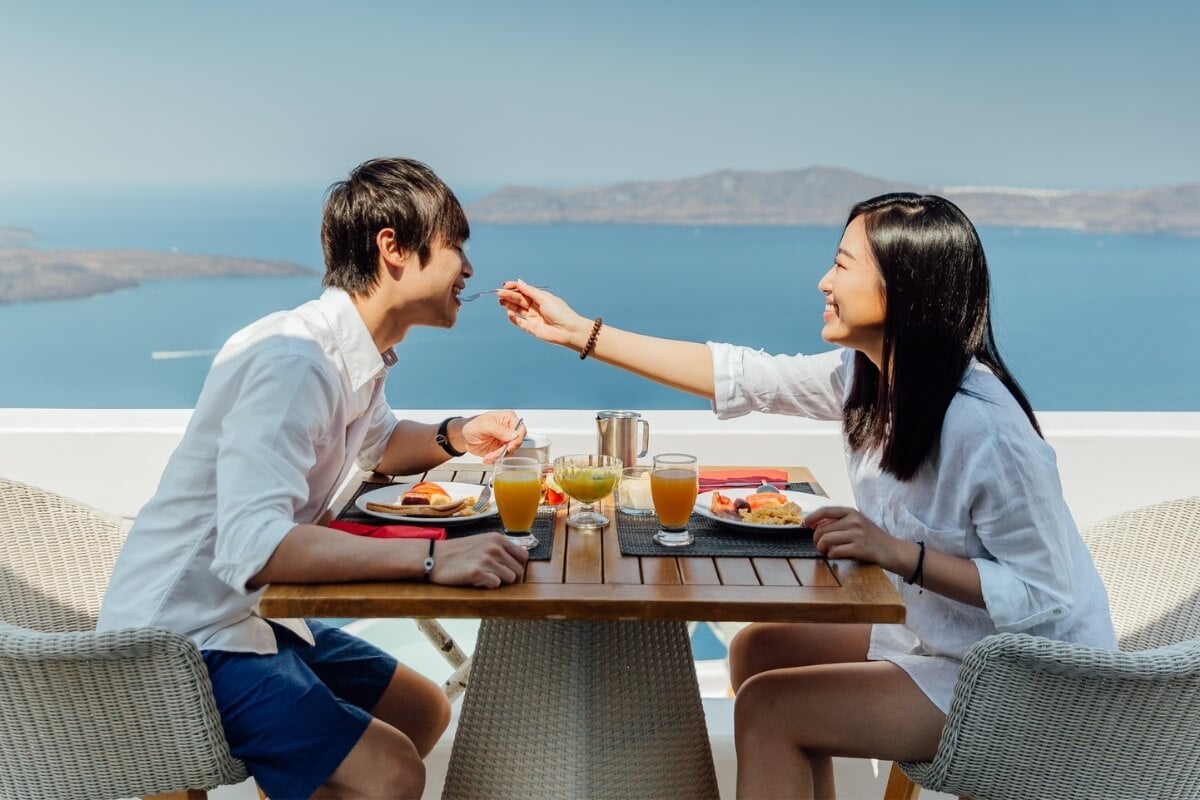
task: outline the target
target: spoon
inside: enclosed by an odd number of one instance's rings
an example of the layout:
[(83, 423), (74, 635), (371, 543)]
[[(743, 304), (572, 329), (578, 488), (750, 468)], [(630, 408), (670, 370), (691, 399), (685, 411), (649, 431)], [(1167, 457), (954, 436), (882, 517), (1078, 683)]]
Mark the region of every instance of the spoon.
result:
[(781, 493), (779, 489), (773, 485), (763, 481), (761, 486), (756, 489), (754, 493), (770, 493), (779, 494)]
[[(464, 303), (468, 303), (473, 301), (486, 294), (494, 294), (501, 290), (499, 287), (495, 289), (490, 289), (477, 292), (464, 296), (460, 296), (459, 300)], [(542, 289), (552, 288), (548, 285), (533, 286), (533, 288)]]

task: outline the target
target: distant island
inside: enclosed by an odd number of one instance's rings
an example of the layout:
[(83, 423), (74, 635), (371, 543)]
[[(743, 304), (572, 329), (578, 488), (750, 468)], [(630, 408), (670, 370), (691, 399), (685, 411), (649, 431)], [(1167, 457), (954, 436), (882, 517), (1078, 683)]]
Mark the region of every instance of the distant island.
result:
[[(60, 251), (0, 246), (0, 303), (9, 303), (79, 298), (135, 286), (145, 280), (234, 276), (291, 276), (314, 275), (312, 270), (294, 263), (229, 257), (143, 251)], [(25, 242), (35, 238), (32, 232), (21, 229), (0, 227), (0, 243)]]
[(842, 225), (852, 204), (884, 192), (911, 191), (942, 194), (960, 206), (977, 225), (1066, 229), (1093, 232), (1167, 234), (1200, 236), (1200, 183), (1132, 190), (1082, 190), (971, 186), (924, 186), (882, 180), (841, 169), (818, 167), (787, 171), (721, 171), (701, 176), (669, 181), (626, 182), (604, 187), (555, 189), (520, 186), (504, 187), (467, 208), (472, 222), (506, 224), (586, 223), (704, 225)]

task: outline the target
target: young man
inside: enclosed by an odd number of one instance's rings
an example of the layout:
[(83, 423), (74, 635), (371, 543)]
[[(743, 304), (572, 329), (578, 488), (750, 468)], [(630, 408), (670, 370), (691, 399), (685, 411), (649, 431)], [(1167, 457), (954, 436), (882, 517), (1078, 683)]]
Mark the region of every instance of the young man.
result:
[(446, 420), (439, 426), (396, 420), (382, 395), (386, 371), (397, 360), (393, 348), (414, 324), (450, 328), (456, 320), (460, 294), (473, 270), (462, 249), (470, 228), (453, 193), (424, 165), (400, 158), (365, 162), (329, 191), (322, 224), (327, 289), (318, 300), (260, 320), (232, 336), (215, 359), (187, 429), (151, 501), (141, 510), (118, 560), (99, 618), (99, 630), (144, 626), (170, 629), (191, 637), (203, 653), (230, 746), (272, 800), (302, 797), (419, 797), (425, 784), (422, 760), (447, 726), (450, 709), (439, 687), (363, 641), (316, 621), (263, 619), (255, 607), (268, 583), (412, 579), (488, 588), (510, 583), (522, 576), (527, 554), (498, 534), (435, 542), (429, 569), (430, 543), (423, 539), (374, 539), (349, 535), (317, 524), (354, 464), (389, 474), (418, 474), (466, 451), (490, 461), (520, 446), (517, 416), (509, 410)]

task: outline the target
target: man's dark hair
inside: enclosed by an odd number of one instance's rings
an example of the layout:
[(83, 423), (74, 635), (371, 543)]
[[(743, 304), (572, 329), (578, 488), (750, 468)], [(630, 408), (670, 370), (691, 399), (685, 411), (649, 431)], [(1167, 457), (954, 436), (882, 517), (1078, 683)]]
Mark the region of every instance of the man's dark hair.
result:
[(464, 211), (454, 194), (428, 166), (414, 160), (398, 158), (370, 160), (356, 167), (345, 180), (333, 184), (326, 193), (321, 231), (326, 271), (323, 280), (323, 286), (339, 288), (354, 295), (369, 294), (377, 284), (377, 264), (379, 253), (375, 236), (384, 228), (394, 229), (398, 247), (417, 254), (422, 265), (427, 264), (433, 245), (439, 240), (449, 245), (461, 245), (469, 236), (469, 227)]
[(863, 216), (868, 243), (880, 271), (885, 304), (884, 337), (881, 365), (878, 369), (864, 354), (856, 352), (851, 389), (844, 404), (845, 431), (852, 450), (880, 448), (881, 468), (901, 480), (910, 480), (938, 445), (946, 410), (962, 383), (972, 357), (988, 367), (1015, 398), (1036, 431), (1041, 432), (1030, 403), (1002, 361), (994, 339), (990, 315), (990, 282), (983, 248), (975, 228), (963, 212), (949, 200), (933, 195), (893, 192), (860, 203), (851, 210), (847, 224)]

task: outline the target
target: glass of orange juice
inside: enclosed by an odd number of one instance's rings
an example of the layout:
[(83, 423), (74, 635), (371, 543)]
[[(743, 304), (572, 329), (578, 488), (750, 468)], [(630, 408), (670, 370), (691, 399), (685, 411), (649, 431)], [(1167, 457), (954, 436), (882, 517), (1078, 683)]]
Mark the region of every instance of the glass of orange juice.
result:
[(512, 542), (526, 549), (532, 548), (538, 544), (538, 539), (531, 533), (541, 498), (541, 463), (534, 458), (509, 456), (501, 459), (495, 465), (492, 485), (496, 503), (506, 535)]
[(659, 519), (661, 530), (652, 537), (663, 546), (674, 547), (690, 545), (695, 540), (687, 527), (698, 493), (698, 461), (695, 456), (675, 453), (655, 455), (650, 478), (650, 485), (655, 511)]

